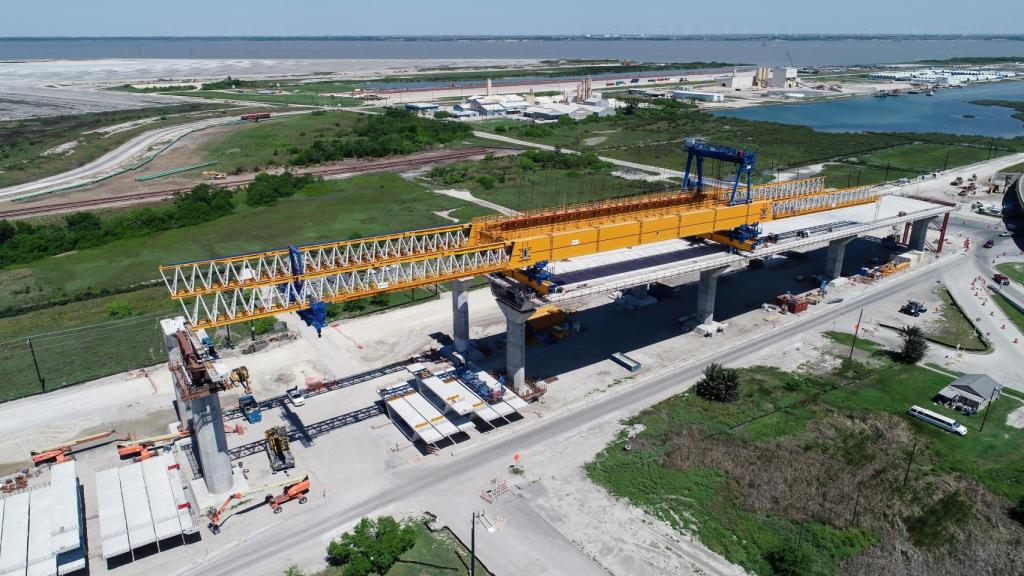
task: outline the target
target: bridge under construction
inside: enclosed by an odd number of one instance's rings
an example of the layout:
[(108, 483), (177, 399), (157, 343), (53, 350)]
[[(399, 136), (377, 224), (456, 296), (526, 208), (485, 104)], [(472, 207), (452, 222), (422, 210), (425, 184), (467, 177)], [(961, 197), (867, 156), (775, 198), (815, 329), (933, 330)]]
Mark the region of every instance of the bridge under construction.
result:
[[(749, 186), (738, 199), (736, 187), (693, 186), (688, 173), (681, 191), (627, 197), (474, 219), (470, 223), (163, 266), (159, 269), (171, 298), (181, 302), (184, 313), (182, 328), (198, 330), (292, 312), (319, 330), (326, 324), (326, 305), (439, 283), (451, 283), (454, 351), (469, 352), (468, 280), (484, 274), (507, 321), (506, 382), (517, 393), (526, 392), (526, 322), (539, 306), (596, 293), (635, 287), (687, 273), (700, 273), (696, 319), (703, 323), (713, 322), (717, 278), (730, 267), (783, 251), (828, 244), (827, 278), (839, 278), (846, 245), (861, 233), (889, 229), (887, 236), (905, 229), (909, 249), (924, 249), (929, 226), (954, 208), (920, 199), (886, 194), (879, 188), (826, 189), (823, 177)], [(204, 429), (209, 437), (196, 439), (210, 492), (220, 492), (231, 483), (216, 399), (222, 379), (201, 377), (194, 364), (190, 370), (172, 369), (178, 382), (179, 400), (192, 403), (195, 414), (211, 421), (193, 429)], [(678, 248), (678, 258), (647, 267), (642, 254)], [(178, 328), (166, 330), (169, 349), (182, 339), (171, 337)], [(695, 239), (702, 246), (698, 254), (685, 252)], [(601, 274), (610, 259), (618, 264), (609, 273)], [(937, 249), (941, 249), (945, 228), (944, 220)], [(567, 263), (577, 274), (564, 274)]]

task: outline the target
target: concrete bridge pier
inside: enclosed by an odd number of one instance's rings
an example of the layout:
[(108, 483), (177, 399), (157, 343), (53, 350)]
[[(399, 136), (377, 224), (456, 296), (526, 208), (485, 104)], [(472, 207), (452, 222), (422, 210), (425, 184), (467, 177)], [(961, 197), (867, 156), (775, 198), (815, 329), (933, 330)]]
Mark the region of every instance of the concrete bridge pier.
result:
[(506, 346), (506, 384), (512, 388), (516, 393), (521, 395), (529, 392), (526, 383), (525, 367), (526, 361), (526, 331), (527, 321), (533, 313), (534, 309), (522, 310), (498, 298), (497, 302), (507, 321)]
[(719, 267), (700, 271), (700, 279), (698, 289), (696, 319), (700, 324), (707, 324), (714, 321), (714, 316), (717, 281), (719, 276), (729, 268), (729, 266), (723, 266)]
[(910, 236), (908, 246), (914, 250), (924, 250), (929, 226), (935, 217), (930, 217), (918, 220), (912, 222)]
[(197, 450), (204, 479), (209, 494), (219, 494), (231, 491), (233, 484), (233, 479), (220, 402), (218, 394), (212, 393), (206, 396), (189, 401), (193, 419), (193, 441)]
[(453, 330), (454, 349), (461, 354), (465, 354), (470, 348), (469, 326), (469, 309), (468, 304), (470, 277), (451, 281), (452, 298)]
[(846, 247), (857, 237), (855, 235), (850, 237), (835, 239), (829, 242), (827, 252), (825, 275), (832, 279), (840, 278), (842, 274), (843, 265)]

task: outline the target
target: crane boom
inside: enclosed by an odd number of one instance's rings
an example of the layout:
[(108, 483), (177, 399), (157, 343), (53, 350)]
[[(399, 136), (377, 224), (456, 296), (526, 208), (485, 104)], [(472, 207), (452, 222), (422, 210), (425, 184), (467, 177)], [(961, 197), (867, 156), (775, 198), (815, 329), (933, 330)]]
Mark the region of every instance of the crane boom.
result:
[[(307, 322), (319, 329), (324, 325), (324, 305), (473, 276), (501, 272), (520, 278), (523, 270), (545, 263), (678, 238), (702, 236), (719, 241), (735, 229), (754, 230), (763, 222), (876, 201), (880, 193), (868, 187), (826, 191), (823, 177), (750, 186), (742, 203), (736, 203), (736, 189), (711, 188), (642, 195), (474, 219), (471, 223), (386, 235), (164, 266), (159, 269), (171, 298), (180, 301), (189, 324), (195, 329), (208, 328), (290, 312), (299, 312)], [(741, 170), (752, 169), (753, 153), (703, 143), (706, 152), (739, 160)], [(740, 249), (750, 244), (730, 244)]]

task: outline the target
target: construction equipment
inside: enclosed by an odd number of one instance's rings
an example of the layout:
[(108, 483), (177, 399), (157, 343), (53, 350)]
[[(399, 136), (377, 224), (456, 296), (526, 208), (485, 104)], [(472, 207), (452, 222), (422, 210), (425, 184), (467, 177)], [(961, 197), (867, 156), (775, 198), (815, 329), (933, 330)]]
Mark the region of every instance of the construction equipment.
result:
[(68, 461), (72, 459), (71, 453), (76, 447), (105, 439), (115, 434), (117, 431), (112, 429), (107, 431), (94, 434), (59, 444), (56, 446), (40, 450), (35, 450), (31, 451), (31, 456), (34, 464), (37, 466), (47, 463), (60, 463)]
[(222, 172), (212, 171), (203, 171), (202, 174), (203, 178), (211, 180), (221, 180), (226, 179), (227, 176), (228, 175)]
[(261, 409), (258, 403), (252, 394), (248, 394), (239, 397), (238, 402), (239, 410), (250, 424), (256, 423), (262, 421), (262, 414)]
[(271, 118), (271, 114), (267, 112), (261, 113), (252, 113), (239, 116), (241, 120), (256, 122), (262, 120)]
[[(683, 190), (696, 190), (702, 193), (704, 189), (703, 174), (703, 163), (705, 158), (720, 160), (736, 164), (737, 168), (728, 205), (733, 206), (737, 204), (736, 197), (738, 187), (742, 176), (746, 174), (746, 199), (741, 203), (751, 203), (751, 177), (756, 160), (756, 152), (743, 150), (721, 145), (710, 144), (699, 139), (691, 138), (684, 141), (684, 146), (688, 154), (684, 176), (683, 185)], [(690, 181), (691, 166), (696, 159), (696, 181)]]
[(301, 505), (309, 501), (306, 495), (309, 491), (311, 485), (308, 474), (297, 480), (292, 478), (279, 482), (269, 484), (243, 492), (232, 493), (227, 497), (219, 508), (210, 508), (206, 513), (210, 521), (208, 527), (212, 534), (219, 534), (223, 521), (223, 516), (233, 501), (241, 502), (244, 497), (254, 494), (271, 490), (284, 486), (283, 495), (275, 497), (269, 494), (266, 496), (265, 503), (269, 505), (276, 515), (282, 511), (281, 504), (296, 498)]
[(218, 357), (210, 338), (206, 336), (205, 331), (178, 330), (174, 336), (180, 350), (182, 359), (180, 363), (175, 361), (169, 363), (170, 370), (179, 389), (179, 400), (185, 401), (204, 397), (233, 387), (234, 383), (224, 371), (224, 367), (215, 361)]
[(250, 380), (249, 373), (246, 366), (241, 366), (232, 370), (229, 377), (231, 382), (242, 387), (247, 394), (251, 394), (252, 392), (250, 385)]
[(182, 431), (156, 436), (117, 445), (118, 454), (121, 459), (132, 458), (137, 458), (137, 461), (144, 460), (154, 455), (153, 449), (158, 447), (157, 445), (171, 444), (180, 439), (189, 436), (191, 432), (190, 430), (182, 430)]
[[(545, 273), (543, 263), (670, 240), (738, 230), (746, 237), (756, 234), (754, 226), (779, 219), (876, 202), (882, 192), (866, 187), (827, 191), (822, 177), (751, 186), (749, 180), (757, 154), (692, 140), (689, 164), (697, 160), (697, 182), (687, 180), (681, 191), (642, 195), (478, 218), (469, 223), (373, 237), (317, 244), (160, 267), (160, 272), (171, 298), (181, 302), (187, 321), (195, 330), (294, 312), (319, 331), (326, 325), (326, 305), (486, 274), (499, 280), (510, 277), (515, 298), (559, 289)], [(729, 190), (703, 182), (703, 158), (727, 159), (737, 163), (737, 175)], [(748, 176), (743, 198), (738, 197), (739, 178), (744, 174)], [(513, 281), (524, 274), (526, 282)]]
[(265, 433), (266, 445), (266, 450), (271, 467), (274, 473), (295, 467), (295, 463), (294, 457), (291, 451), (286, 429), (281, 426), (269, 428)]

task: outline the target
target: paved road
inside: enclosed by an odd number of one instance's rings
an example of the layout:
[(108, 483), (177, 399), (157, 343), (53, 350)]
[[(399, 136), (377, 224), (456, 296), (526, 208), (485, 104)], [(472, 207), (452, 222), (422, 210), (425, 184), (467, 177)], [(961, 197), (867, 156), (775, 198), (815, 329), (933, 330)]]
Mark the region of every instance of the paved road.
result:
[[(376, 494), (357, 502), (331, 499), (314, 508), (292, 515), (234, 545), (220, 549), (174, 573), (181, 576), (236, 573), (255, 574), (279, 574), (283, 559), (296, 557), (301, 549), (322, 551), (325, 541), (314, 536), (324, 533), (334, 533), (347, 524), (387, 507), (401, 506), (403, 501), (427, 499), (432, 491), (464, 489), (468, 498), (473, 497), (471, 488), (462, 484), (464, 480), (504, 464), (508, 454), (523, 446), (538, 449), (567, 441), (569, 436), (602, 422), (617, 421), (688, 388), (700, 374), (705, 364), (712, 361), (733, 365), (756, 351), (793, 340), (803, 333), (821, 330), (846, 313), (891, 297), (892, 291), (881, 286), (817, 314), (765, 334), (753, 333), (750, 337), (758, 346), (737, 346), (696, 362), (671, 366), (620, 392), (613, 393), (568, 413), (536, 420), (488, 443), (486, 450), (478, 450), (450, 459), (437, 458), (422, 464), (397, 469), (386, 484), (380, 486)], [(962, 260), (961, 256), (949, 256), (936, 265), (906, 278), (900, 289), (932, 283), (943, 275), (949, 265)], [(551, 574), (606, 574), (595, 563), (581, 564), (574, 558), (559, 559), (560, 564), (545, 573)]]
[[(0, 189), (0, 198), (47, 190), (87, 184), (143, 160), (152, 147), (169, 143), (191, 132), (215, 126), (227, 124), (238, 120), (237, 116), (212, 118), (150, 130), (140, 134), (95, 160), (72, 170), (23, 184)], [(273, 114), (278, 116), (307, 113), (312, 110), (302, 110)]]

